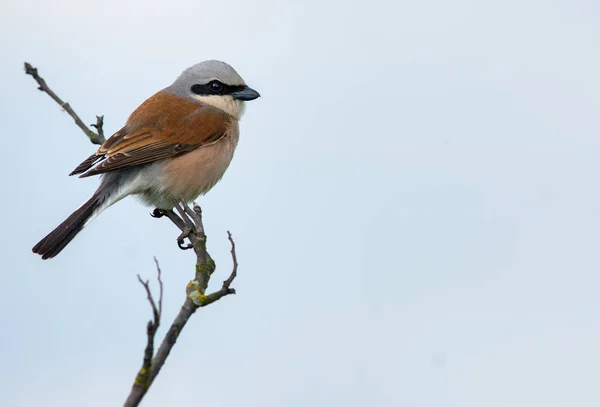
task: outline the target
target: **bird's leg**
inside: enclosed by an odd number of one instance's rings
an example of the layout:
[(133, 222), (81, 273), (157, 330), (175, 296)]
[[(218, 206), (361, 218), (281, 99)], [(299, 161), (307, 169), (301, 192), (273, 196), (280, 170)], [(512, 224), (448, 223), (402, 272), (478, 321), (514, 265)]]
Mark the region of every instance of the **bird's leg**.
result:
[(199, 221), (200, 223), (201, 212), (199, 213), (196, 212), (186, 204), (184, 203), (182, 206), (187, 216), (194, 222), (195, 226), (198, 226)]
[(179, 214), (179, 216), (183, 222), (183, 226), (181, 235), (177, 238), (177, 242), (180, 249), (187, 250), (193, 248), (193, 244), (189, 243), (190, 244), (184, 245), (185, 238), (186, 240), (193, 231), (195, 234), (195, 227), (193, 221), (190, 219), (185, 210), (185, 202), (183, 208), (180, 205), (179, 201), (174, 201), (174, 207)]
[(177, 242), (180, 249), (185, 250), (189, 249), (194, 246), (191, 244), (184, 245), (184, 241), (190, 234), (193, 230), (187, 224), (184, 219), (182, 219), (172, 210), (167, 210), (156, 208), (150, 215), (155, 218), (160, 218), (165, 216), (169, 218), (182, 232), (178, 238), (177, 237)]
[(184, 208), (185, 208), (185, 204), (183, 204), (184, 206), (182, 207), (179, 201), (174, 200), (174, 207), (178, 213), (180, 218), (183, 220), (187, 227), (192, 228), (190, 229), (194, 230), (194, 223), (187, 214)]

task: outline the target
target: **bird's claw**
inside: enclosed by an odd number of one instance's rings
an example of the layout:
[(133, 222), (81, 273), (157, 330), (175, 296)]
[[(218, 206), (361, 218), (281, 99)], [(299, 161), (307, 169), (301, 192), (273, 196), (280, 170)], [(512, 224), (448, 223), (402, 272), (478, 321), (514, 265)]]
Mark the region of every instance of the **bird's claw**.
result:
[(164, 216), (165, 216), (165, 211), (161, 209), (157, 208), (156, 208), (151, 212), (150, 216), (151, 216), (154, 218), (160, 218)]
[(177, 239), (177, 243), (180, 249), (183, 250), (187, 250), (193, 248), (193, 246), (191, 243), (185, 244), (185, 239), (189, 237), (189, 236), (192, 231), (192, 229), (188, 227), (185, 228), (185, 229)]

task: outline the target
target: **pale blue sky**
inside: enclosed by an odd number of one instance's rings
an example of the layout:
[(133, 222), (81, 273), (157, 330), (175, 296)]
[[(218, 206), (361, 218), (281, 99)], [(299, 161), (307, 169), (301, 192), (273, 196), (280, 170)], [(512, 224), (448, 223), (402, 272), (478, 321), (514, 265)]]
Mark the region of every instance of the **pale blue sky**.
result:
[(215, 58), (230, 62), (263, 97), (248, 107), (236, 156), (223, 181), (201, 200), (211, 253), (218, 263), (214, 287), (229, 273), (231, 264), (225, 230), (234, 232), (240, 263), (237, 294), (199, 312), (187, 327), (143, 405), (286, 406), (562, 407), (599, 405), (600, 281), (600, 195), (598, 188), (600, 133), (600, 7), (596, 1), (441, 1), (371, 1), (355, 5), (340, 1), (159, 1), (3, 0), (0, 18), (0, 133), (3, 137), (2, 266), (0, 277), (0, 404), (13, 407), (41, 405), (80, 406), (121, 405), (141, 362), (150, 309), (135, 274), (154, 277), (153, 255), (160, 259), (165, 281), (165, 327), (178, 310), (193, 269), (193, 255), (180, 252), (174, 242), (177, 232), (169, 222), (148, 217), (149, 210), (130, 198), (100, 215), (58, 258), (43, 262), (29, 249), (93, 193), (98, 180), (66, 177), (94, 149), (66, 115), (22, 73), (22, 63), (29, 60), (88, 123), (104, 113), (107, 133), (116, 131), (135, 107), (193, 63)]

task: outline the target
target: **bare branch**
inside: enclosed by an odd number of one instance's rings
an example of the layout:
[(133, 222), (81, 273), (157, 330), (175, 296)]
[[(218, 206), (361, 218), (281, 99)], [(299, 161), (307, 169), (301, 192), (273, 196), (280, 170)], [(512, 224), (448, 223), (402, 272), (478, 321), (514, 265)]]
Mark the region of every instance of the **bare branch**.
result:
[[(175, 208), (179, 212), (179, 216), (173, 211), (155, 210), (151, 216), (158, 217), (167, 216), (182, 232), (183, 239), (188, 239), (197, 256), (195, 278), (188, 285), (186, 290), (187, 296), (182, 307), (173, 322), (151, 361), (150, 364), (146, 364), (147, 346), (143, 366), (138, 375), (124, 407), (131, 407), (138, 406), (145, 394), (160, 371), (174, 346), (180, 333), (197, 309), (211, 304), (230, 294), (235, 294), (235, 289), (230, 287), (236, 276), (238, 265), (234, 242), (230, 232), (228, 232), (228, 237), (231, 243), (231, 252), (233, 263), (233, 270), (229, 277), (223, 283), (221, 289), (208, 295), (205, 294), (210, 278), (216, 267), (215, 263), (206, 250), (206, 238), (202, 221), (202, 212), (199, 206), (194, 204), (193, 210), (184, 202), (177, 202)], [(159, 316), (162, 308), (161, 299), (159, 301), (158, 310)], [(152, 305), (153, 301), (149, 295), (149, 300)], [(160, 275), (160, 269), (157, 262), (157, 267)], [(161, 291), (162, 300), (162, 283), (160, 283)], [(141, 281), (146, 288), (148, 285)], [(153, 305), (153, 311), (157, 307)]]
[(71, 107), (68, 103), (64, 102), (57, 94), (50, 89), (43, 78), (38, 74), (38, 70), (29, 63), (24, 62), (25, 73), (32, 76), (39, 86), (38, 90), (45, 92), (69, 114), (74, 120), (77, 126), (83, 131), (93, 144), (102, 144), (105, 140), (103, 133), (103, 116), (97, 116), (96, 124), (91, 126), (97, 127), (98, 133), (96, 133), (87, 127)]
[(157, 259), (154, 256), (154, 260), (157, 268), (157, 279), (159, 283), (159, 302), (158, 307), (159, 321), (162, 316), (162, 310), (163, 290), (163, 284), (161, 276), (161, 269)]
[[(149, 280), (143, 281), (141, 278), (139, 274), (136, 276), (138, 277), (138, 281), (142, 284), (145, 289), (147, 293), (147, 298), (151, 306), (152, 307), (154, 320), (155, 322), (159, 321), (160, 317), (160, 312), (156, 304), (149, 287)], [(160, 273), (159, 271), (159, 275), (160, 277)], [(160, 278), (159, 276), (159, 280), (160, 282)]]
[(147, 298), (151, 306), (153, 314), (153, 319), (147, 323), (147, 344), (144, 353), (143, 363), (142, 367), (138, 373), (130, 394), (124, 406), (137, 406), (146, 392), (151, 382), (150, 375), (154, 351), (154, 344), (157, 331), (161, 321), (162, 313), (163, 285), (160, 266), (156, 258), (154, 258), (157, 270), (157, 278), (159, 285), (159, 290), (158, 307), (151, 291), (148, 280), (144, 281), (138, 273), (138, 280), (144, 288), (147, 294)]
[[(91, 124), (91, 126), (97, 129), (98, 133), (98, 139), (100, 140), (104, 140), (104, 130), (103, 132), (104, 116), (102, 115), (100, 116), (96, 116), (96, 124)], [(102, 142), (98, 143), (102, 145)]]
[(203, 307), (213, 303), (219, 300), (225, 296), (236, 293), (235, 289), (229, 287), (237, 275), (237, 271), (238, 265), (236, 253), (235, 248), (235, 244), (230, 231), (227, 231), (228, 235), (228, 238), (231, 243), (231, 252), (233, 263), (233, 268), (231, 273), (229, 277), (224, 281), (221, 289), (211, 294), (207, 295), (205, 299), (201, 305)]
[(235, 243), (232, 237), (231, 231), (227, 231), (229, 242), (230, 240), (231, 246), (231, 252), (233, 264), (233, 269), (231, 274), (229, 278), (225, 281), (224, 282), (224, 287), (229, 288), (229, 287), (235, 278), (236, 278), (237, 274), (238, 265), (236, 252), (235, 247)]

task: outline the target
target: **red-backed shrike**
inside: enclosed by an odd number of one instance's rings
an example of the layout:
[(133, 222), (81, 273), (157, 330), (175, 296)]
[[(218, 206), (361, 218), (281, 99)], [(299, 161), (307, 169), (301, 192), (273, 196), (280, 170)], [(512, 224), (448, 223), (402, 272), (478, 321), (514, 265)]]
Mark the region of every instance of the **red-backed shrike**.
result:
[(101, 174), (101, 184), (92, 197), (31, 249), (45, 259), (54, 257), (96, 216), (110, 206), (129, 195), (138, 195), (144, 203), (166, 210), (173, 209), (175, 201), (184, 200), (188, 202), (207, 192), (222, 178), (232, 159), (239, 137), (239, 121), (244, 109), (244, 102), (259, 98), (259, 93), (249, 87), (234, 69), (224, 62), (211, 60), (194, 65), (183, 72), (172, 85), (160, 91), (145, 101), (131, 114), (124, 127), (106, 140), (96, 152), (80, 164), (70, 175), (80, 174), (84, 177)]

